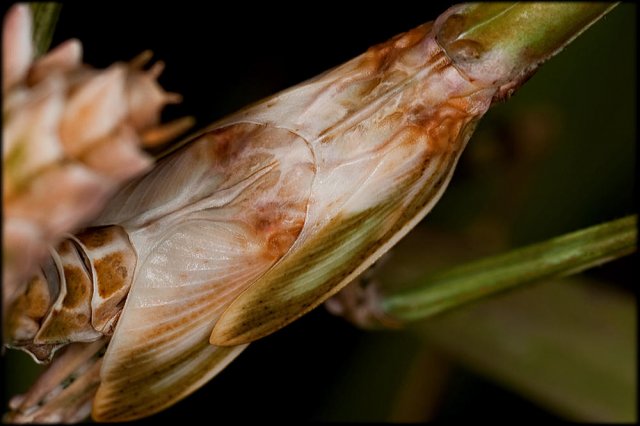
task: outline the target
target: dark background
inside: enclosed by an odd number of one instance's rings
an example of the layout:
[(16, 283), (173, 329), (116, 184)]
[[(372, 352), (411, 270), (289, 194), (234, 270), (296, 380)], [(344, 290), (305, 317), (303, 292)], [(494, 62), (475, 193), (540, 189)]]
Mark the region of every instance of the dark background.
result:
[(171, 2), (165, 5), (157, 3), (150, 5), (107, 3), (80, 3), (65, 4), (54, 39), (54, 45), (70, 37), (76, 37), (83, 41), (85, 62), (102, 68), (115, 61), (129, 59), (146, 49), (154, 50), (155, 58), (167, 62), (167, 68), (160, 81), (165, 88), (184, 94), (184, 106), (174, 108), (168, 115), (183, 114), (195, 115), (201, 125), (205, 125), (252, 102), (302, 81), (354, 57), (373, 45), (434, 18), (451, 3), (431, 2), (417, 6), (407, 3), (391, 8), (373, 8), (365, 2), (344, 4), (340, 3), (302, 4), (293, 9), (276, 2), (264, 2), (250, 6), (242, 2), (227, 2), (220, 8), (189, 3)]
[[(372, 8), (370, 2), (300, 3), (294, 7), (266, 2), (257, 6), (242, 2), (227, 2), (220, 8), (185, 2), (76, 2), (64, 4), (52, 45), (74, 36), (83, 42), (85, 63), (104, 68), (114, 61), (130, 59), (147, 48), (168, 65), (159, 81), (165, 89), (183, 94), (183, 104), (169, 107), (163, 116), (167, 119), (193, 114), (199, 128), (241, 107), (304, 80), (353, 57), (375, 44), (438, 16), (450, 2), (395, 2)], [(399, 365), (411, 363), (420, 344), (406, 332), (363, 332), (320, 308), (277, 333), (255, 343), (207, 385), (173, 407), (141, 423), (161, 419), (187, 423), (203, 417), (218, 421), (266, 420), (391, 421), (389, 400), (396, 399), (405, 379), (399, 374)], [(561, 419), (557, 414), (542, 407), (436, 348), (437, 356), (447, 358), (447, 379), (441, 384), (434, 410), (413, 416), (413, 420)], [(579, 215), (569, 213), (537, 222), (525, 215), (530, 224), (516, 227), (510, 242), (515, 245), (532, 242), (633, 212), (631, 175), (626, 171), (609, 185), (623, 194), (613, 200), (596, 202), (607, 207)], [(598, 73), (598, 56), (583, 59), (588, 66), (568, 63), (565, 73), (548, 76), (550, 84), (531, 98), (553, 97), (557, 87), (567, 83), (567, 75)], [(464, 189), (464, 184), (477, 176), (477, 163), (462, 158), (460, 176), (451, 185), (479, 204), (491, 202), (491, 197), (482, 200), (482, 192)], [(507, 145), (518, 142), (508, 133), (514, 131), (504, 111), (487, 117), (487, 127), (478, 129), (485, 135), (503, 135)], [(618, 276), (616, 286), (629, 286), (633, 260), (621, 260), (597, 271), (594, 275)], [(469, 211), (456, 221), (446, 214), (456, 206), (455, 193), (443, 210), (435, 211), (434, 227), (464, 229)], [(371, 348), (368, 374), (354, 380), (372, 384), (370, 388), (343, 384), (359, 364), (364, 349)], [(531, 190), (548, 204), (537, 202), (538, 210), (552, 209), (555, 198), (563, 198), (550, 191), (545, 199), (542, 185)], [(635, 81), (617, 85), (607, 81), (612, 90), (635, 90)], [(634, 35), (635, 23), (632, 31), (609, 37), (626, 46), (628, 34)], [(580, 90), (589, 91), (589, 85), (602, 84), (600, 80), (583, 82)], [(587, 56), (597, 39), (593, 38), (583, 52), (574, 55)], [(618, 78), (635, 78), (635, 57), (632, 62), (634, 68)], [(514, 160), (506, 147), (504, 163)], [(619, 16), (620, 25), (627, 25), (631, 19)], [(635, 6), (624, 10), (635, 14)], [(573, 95), (560, 93), (559, 98)], [(592, 108), (599, 108), (597, 99)]]

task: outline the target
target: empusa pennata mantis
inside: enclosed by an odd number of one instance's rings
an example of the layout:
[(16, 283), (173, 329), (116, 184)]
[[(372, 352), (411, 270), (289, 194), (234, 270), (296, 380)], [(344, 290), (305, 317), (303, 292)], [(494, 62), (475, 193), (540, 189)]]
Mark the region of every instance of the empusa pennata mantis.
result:
[[(101, 294), (131, 288), (124, 309), (92, 327), (108, 335), (118, 322), (104, 361), (94, 414), (98, 420), (133, 418), (155, 411), (192, 391), (219, 371), (243, 348), (243, 344), (266, 334), (310, 310), (366, 268), (425, 215), (441, 195), (473, 126), (494, 99), (505, 97), (541, 62), (571, 37), (538, 57), (532, 52), (521, 64), (515, 58), (523, 45), (491, 51), (469, 34), (459, 35), (460, 15), (448, 14), (433, 26), (428, 24), (378, 46), (349, 63), (217, 123), (189, 144), (162, 160), (153, 172), (124, 188), (94, 226), (110, 226), (80, 235), (71, 248), (87, 255), (87, 275)], [(120, 271), (119, 287), (107, 289), (100, 286), (100, 270)], [(126, 388), (126, 401), (116, 394)], [(493, 10), (502, 17), (508, 10)], [(120, 245), (109, 250), (109, 241)]]

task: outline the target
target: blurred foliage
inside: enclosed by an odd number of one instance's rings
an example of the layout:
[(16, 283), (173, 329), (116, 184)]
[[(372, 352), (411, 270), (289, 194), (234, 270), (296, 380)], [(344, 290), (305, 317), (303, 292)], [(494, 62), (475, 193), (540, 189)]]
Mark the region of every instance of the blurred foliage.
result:
[(52, 2), (35, 2), (30, 4), (33, 17), (33, 37), (36, 56), (40, 56), (47, 51), (51, 43), (56, 24), (62, 7), (62, 3)]
[(446, 315), (415, 330), (430, 341), (482, 374), (490, 376), (570, 420), (604, 422), (633, 422), (637, 416), (636, 407), (636, 392), (635, 301), (606, 283), (596, 282), (582, 278), (567, 278), (537, 285)]

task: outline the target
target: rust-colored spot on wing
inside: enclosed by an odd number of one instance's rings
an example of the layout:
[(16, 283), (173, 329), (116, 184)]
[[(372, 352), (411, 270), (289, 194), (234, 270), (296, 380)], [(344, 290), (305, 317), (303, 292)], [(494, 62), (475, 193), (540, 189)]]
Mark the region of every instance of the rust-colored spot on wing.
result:
[(396, 49), (404, 49), (409, 48), (415, 45), (425, 38), (425, 37), (432, 27), (433, 22), (431, 22), (420, 25), (412, 30), (397, 35), (390, 40), (390, 43), (392, 43)]
[(266, 257), (274, 259), (281, 258), (291, 246), (298, 236), (304, 224), (304, 206), (297, 206), (291, 203), (282, 204), (276, 203), (270, 203), (257, 208), (253, 219), (256, 233), (264, 236), (262, 240), (265, 241), (265, 248), (264, 252)]
[(474, 115), (470, 111), (470, 102), (463, 98), (454, 98), (444, 103), (437, 108), (430, 108), (420, 104), (414, 105), (412, 109), (406, 113), (407, 117), (407, 124), (401, 133), (402, 143), (425, 143), (430, 156), (451, 152), (460, 148), (460, 140), (458, 136), (461, 129)]
[(316, 172), (312, 154), (304, 141), (297, 135), (286, 130), (251, 124), (252, 125), (236, 125), (213, 131), (205, 135), (207, 145), (202, 145), (210, 159), (211, 169), (219, 169), (221, 177), (219, 186), (225, 189), (260, 173), (259, 179), (242, 191), (233, 202), (234, 208), (239, 212), (234, 218), (249, 226), (263, 248), (261, 255), (269, 261), (275, 261), (286, 253), (298, 236), (304, 224), (311, 181)]
[(263, 130), (263, 126), (259, 125), (240, 126), (236, 125), (214, 130), (202, 136), (206, 141), (207, 153), (209, 162), (214, 165), (218, 164), (225, 165), (232, 163), (236, 167), (236, 161), (243, 156), (241, 154), (257, 133)]
[[(408, 50), (414, 47), (422, 41), (431, 29), (433, 23), (428, 23), (419, 26), (411, 30), (396, 36), (390, 40), (371, 47), (367, 51), (362, 58), (362, 62), (358, 65), (358, 69), (366, 75), (370, 75), (385, 71), (391, 67), (397, 59), (401, 56)], [(423, 59), (428, 61), (428, 58)]]
[[(303, 163), (281, 173), (271, 173), (263, 182), (264, 188), (257, 188), (257, 191), (264, 193), (271, 191), (273, 195), (255, 203), (247, 217), (248, 222), (252, 225), (259, 240), (264, 241), (264, 256), (269, 259), (275, 260), (283, 256), (289, 249), (297, 238), (304, 225), (308, 200), (308, 194), (301, 195), (299, 185), (306, 186), (310, 185), (312, 177), (315, 173), (315, 166), (311, 163)], [(286, 168), (287, 164), (280, 167)]]

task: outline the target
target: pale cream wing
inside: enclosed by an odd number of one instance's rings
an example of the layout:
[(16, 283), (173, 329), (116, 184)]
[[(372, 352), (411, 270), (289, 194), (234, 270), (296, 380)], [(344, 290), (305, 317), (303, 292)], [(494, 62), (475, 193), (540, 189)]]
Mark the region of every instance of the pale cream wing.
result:
[[(428, 130), (429, 134), (414, 134), (411, 128), (398, 132), (377, 152), (366, 154), (367, 159), (356, 159), (320, 169), (313, 187), (313, 196), (305, 228), (295, 245), (287, 255), (230, 305), (216, 324), (211, 336), (211, 344), (226, 345), (244, 344), (273, 332), (314, 308), (340, 289), (368, 267), (412, 228), (436, 203), (446, 187), (475, 120), (474, 116), (461, 114), (460, 120), (451, 121), (449, 131), (443, 133), (448, 140), (433, 140), (433, 130)], [(319, 203), (321, 199), (332, 200), (327, 203)], [(439, 118), (436, 123), (448, 123)]]
[[(221, 128), (215, 128), (202, 134), (175, 151), (172, 155), (162, 158), (150, 172), (129, 182), (118, 191), (101, 214), (91, 225), (96, 226), (117, 224), (129, 228), (135, 228), (144, 226), (172, 213), (182, 211), (188, 206), (215, 195), (211, 201), (212, 207), (216, 202), (220, 205), (228, 204), (243, 188), (242, 182), (249, 180), (261, 171), (273, 165), (278, 160), (261, 146), (266, 135), (275, 132), (261, 125), (243, 123)], [(281, 131), (287, 143), (292, 137), (289, 132)]]
[(262, 250), (262, 242), (253, 240), (245, 225), (238, 223), (209, 222), (202, 220), (195, 220), (175, 227), (141, 265), (112, 341), (105, 356), (102, 371), (102, 383), (95, 398), (93, 415), (96, 420), (118, 421), (136, 418), (159, 411), (195, 390), (227, 365), (245, 346), (222, 348), (210, 345), (208, 339), (212, 327), (224, 307), (250, 283), (270, 266), (271, 260), (255, 261), (251, 256), (259, 257)]
[[(138, 253), (138, 261), (131, 290), (104, 358), (101, 374), (102, 381), (94, 402), (93, 415), (96, 420), (117, 421), (139, 418), (159, 411), (194, 391), (225, 367), (245, 346), (220, 348), (209, 344), (210, 332), (224, 308), (282, 257), (296, 240), (304, 224), (311, 185), (315, 171), (312, 156), (305, 142), (288, 131), (260, 126), (250, 126), (250, 132), (227, 139), (223, 131), (202, 138), (168, 159), (201, 174), (194, 185), (177, 190), (170, 179), (183, 171), (167, 161), (160, 165), (160, 172), (127, 189), (122, 199), (133, 200), (137, 194), (147, 197), (143, 205), (156, 211), (151, 215), (139, 204), (132, 210), (143, 209), (125, 222), (133, 246)], [(155, 201), (150, 194), (163, 191), (167, 188), (186, 202), (166, 210), (161, 203), (163, 193)], [(208, 163), (208, 172), (202, 171), (203, 166), (193, 162)], [(226, 163), (231, 159), (235, 162), (233, 167)]]

